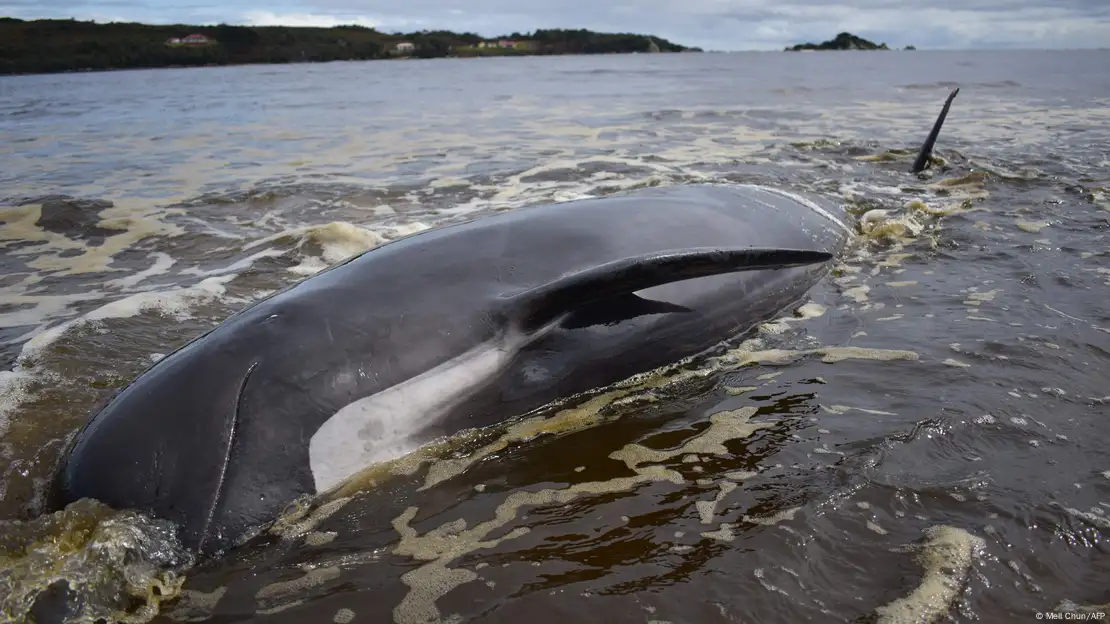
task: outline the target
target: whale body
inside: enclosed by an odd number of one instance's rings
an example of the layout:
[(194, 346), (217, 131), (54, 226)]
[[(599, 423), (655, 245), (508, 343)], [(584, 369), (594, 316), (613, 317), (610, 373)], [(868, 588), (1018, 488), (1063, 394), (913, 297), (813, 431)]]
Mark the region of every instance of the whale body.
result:
[(757, 185), (711, 184), (646, 189), (611, 196), (520, 208), (426, 231), (381, 245), (257, 302), (155, 363), (103, 406), (75, 436), (61, 462), (53, 488), (53, 504), (59, 507), (88, 496), (118, 509), (137, 509), (179, 524), (184, 545), (206, 555), (227, 549), (275, 517), (295, 498), (328, 492), (371, 464), (397, 457), (441, 436), (501, 422), (564, 398), (605, 386), (703, 352), (778, 315), (802, 300), (853, 236), (847, 213), (832, 200)]

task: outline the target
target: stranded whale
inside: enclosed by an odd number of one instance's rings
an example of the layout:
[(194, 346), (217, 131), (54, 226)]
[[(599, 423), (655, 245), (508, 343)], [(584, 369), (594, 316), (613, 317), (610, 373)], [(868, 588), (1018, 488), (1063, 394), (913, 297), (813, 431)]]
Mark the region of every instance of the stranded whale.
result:
[(88, 496), (114, 507), (139, 509), (180, 524), (185, 545), (206, 554), (229, 547), (253, 528), (272, 520), (297, 496), (325, 492), (372, 463), (396, 457), (436, 437), (493, 424), (572, 395), (609, 384), (701, 352), (774, 316), (804, 296), (852, 234), (839, 208), (823, 200), (754, 186), (700, 185), (650, 189), (623, 195), (522, 208), (419, 233), (378, 247), (302, 281), (229, 317), (220, 325), (157, 362), (109, 401), (77, 434), (59, 472), (54, 493), (58, 506)]

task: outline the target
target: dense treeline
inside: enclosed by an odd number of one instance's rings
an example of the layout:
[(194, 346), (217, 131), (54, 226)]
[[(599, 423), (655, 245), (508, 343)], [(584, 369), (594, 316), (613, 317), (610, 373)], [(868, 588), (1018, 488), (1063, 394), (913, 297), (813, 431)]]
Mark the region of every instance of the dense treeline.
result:
[(539, 53), (556, 54), (588, 54), (611, 53), (649, 52), (653, 41), (661, 52), (701, 51), (697, 48), (687, 48), (658, 37), (627, 33), (597, 33), (583, 29), (575, 30), (550, 29), (545, 30), (540, 29), (529, 35), (519, 35), (520, 39), (533, 41), (539, 48)]
[[(695, 51), (657, 37), (625, 33), (598, 33), (585, 30), (539, 30), (529, 34), (514, 33), (504, 38), (523, 43), (517, 48), (478, 48), (485, 39), (475, 34), (444, 31), (425, 31), (409, 33), (385, 33), (361, 26), (341, 26), (332, 28), (163, 25), (128, 23), (98, 23), (73, 20), (43, 20), (27, 21), (0, 17), (0, 74), (259, 63), (316, 62), (394, 58), (400, 56), (427, 58), (484, 54), (494, 49), (498, 54), (588, 54), (650, 51), (654, 45), (662, 52)], [(170, 45), (167, 41), (193, 34), (205, 35), (211, 42), (191, 45)], [(412, 49), (399, 51), (396, 45), (403, 42), (412, 43)]]

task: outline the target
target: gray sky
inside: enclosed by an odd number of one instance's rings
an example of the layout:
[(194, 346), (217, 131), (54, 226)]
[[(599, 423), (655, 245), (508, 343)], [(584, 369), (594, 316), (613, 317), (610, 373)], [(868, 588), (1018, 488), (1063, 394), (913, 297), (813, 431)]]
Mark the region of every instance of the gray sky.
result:
[(154, 23), (226, 23), (265, 25), (330, 25), (355, 22), (385, 31), (431, 29), (475, 32), (486, 37), (543, 28), (570, 28), (655, 34), (681, 44), (716, 50), (778, 49), (802, 41), (820, 42), (844, 30), (898, 48), (912, 43), (920, 48), (1075, 48), (1110, 47), (1110, 0), (763, 0), (223, 0), (182, 0), (172, 3), (161, 0), (0, 0), (0, 15), (23, 18), (57, 17)]

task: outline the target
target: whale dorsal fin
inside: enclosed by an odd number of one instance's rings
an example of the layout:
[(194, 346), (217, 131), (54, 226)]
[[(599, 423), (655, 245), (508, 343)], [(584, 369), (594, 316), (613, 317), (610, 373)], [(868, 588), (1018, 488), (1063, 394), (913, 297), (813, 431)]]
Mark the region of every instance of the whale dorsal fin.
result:
[(959, 92), (960, 88), (956, 88), (949, 95), (943, 106), (941, 111), (910, 169), (911, 173), (919, 173), (927, 167), (932, 152), (940, 131), (947, 116), (953, 100)]
[(562, 277), (543, 285), (506, 297), (508, 319), (523, 331), (531, 331), (544, 326), (564, 315), (607, 299), (620, 298), (644, 289), (684, 280), (743, 271), (784, 269), (825, 262), (833, 257), (831, 253), (808, 250), (744, 248), (694, 248), (668, 251), (625, 258)]

